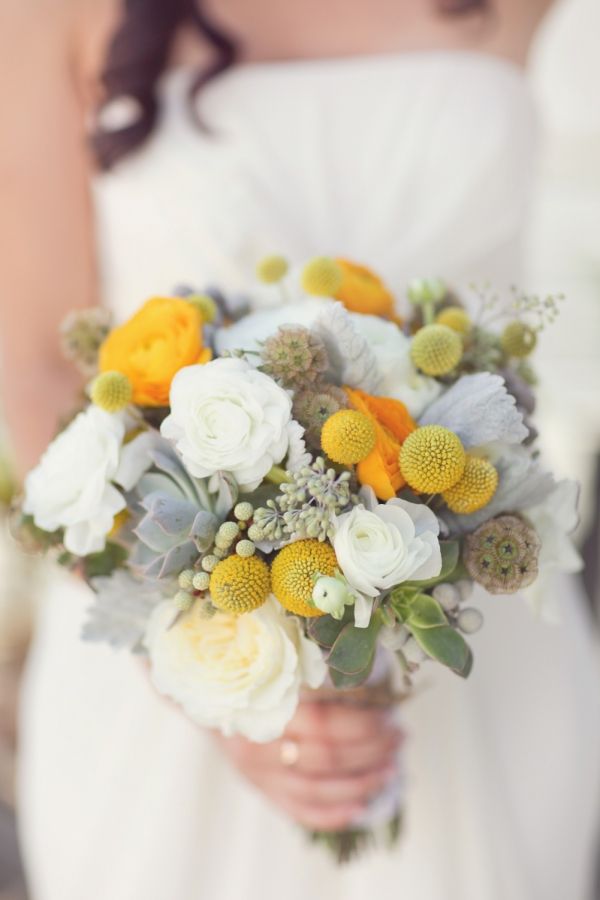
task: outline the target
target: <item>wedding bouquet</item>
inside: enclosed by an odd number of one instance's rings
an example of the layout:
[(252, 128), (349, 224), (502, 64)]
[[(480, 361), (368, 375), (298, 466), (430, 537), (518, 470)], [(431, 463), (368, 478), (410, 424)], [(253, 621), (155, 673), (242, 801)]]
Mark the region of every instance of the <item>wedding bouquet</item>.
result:
[[(283, 258), (271, 257), (259, 263), (257, 285), (248, 290), (263, 302), (258, 312), (241, 311), (217, 291), (150, 299), (127, 323), (113, 327), (102, 309), (73, 314), (62, 328), (65, 351), (90, 378), (84, 407), (60, 432), (26, 480), (20, 523), (22, 539), (53, 551), (59, 562), (83, 575), (93, 594), (82, 637), (148, 655), (153, 684), (199, 724), (261, 743), (279, 738), (294, 714), (302, 688), (341, 692), (341, 697), (372, 681), (377, 650), (395, 661), (393, 697), (409, 691), (422, 665), (437, 663), (466, 678), (474, 658), (465, 637), (482, 626), (482, 611), (468, 605), (473, 582), (495, 596), (527, 589), (545, 567), (575, 567), (577, 558), (567, 535), (576, 525), (577, 486), (556, 480), (540, 466), (531, 423), (533, 374), (528, 361), (540, 329), (555, 316), (558, 300), (511, 293), (507, 319), (497, 331), (491, 325), (507, 315), (506, 304), (485, 292), (469, 297), (473, 312), (438, 279), (416, 280), (408, 287), (405, 320), (398, 318), (400, 303), (372, 271), (344, 260), (319, 258), (291, 271)], [(370, 835), (367, 827), (327, 838), (343, 857)]]

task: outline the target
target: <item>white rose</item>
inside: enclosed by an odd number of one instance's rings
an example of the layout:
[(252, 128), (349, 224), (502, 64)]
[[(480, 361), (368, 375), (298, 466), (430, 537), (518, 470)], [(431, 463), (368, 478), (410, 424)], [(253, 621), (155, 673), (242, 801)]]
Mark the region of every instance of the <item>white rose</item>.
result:
[(253, 612), (239, 616), (218, 613), (211, 618), (203, 618), (197, 605), (172, 627), (173, 607), (169, 602), (160, 604), (151, 615), (145, 641), (150, 655), (152, 680), (158, 691), (179, 703), (190, 718), (201, 725), (217, 728), (226, 736), (240, 734), (255, 742), (266, 742), (279, 738), (296, 710), (302, 683), (316, 689), (324, 682), (327, 669), (319, 647), (304, 637), (298, 620), (288, 616), (273, 597), (265, 605)]
[[(67, 550), (79, 556), (83, 556), (104, 550), (106, 536), (113, 526), (114, 516), (126, 507), (126, 500), (112, 482), (119, 482), (123, 473), (123, 440), (127, 429), (124, 415), (111, 415), (94, 406), (90, 407), (76, 417), (62, 433), (50, 444), (36, 468), (31, 471), (25, 481), (24, 512), (33, 516), (35, 524), (41, 529), (51, 532), (60, 528), (65, 528), (64, 543)], [(134, 441), (128, 448), (125, 461), (127, 488), (141, 473), (139, 466), (131, 466)]]
[(370, 503), (370, 510), (361, 505), (335, 518), (333, 544), (339, 566), (351, 587), (360, 593), (363, 599), (355, 604), (355, 620), (358, 627), (366, 627), (369, 622), (373, 599), (381, 593), (407, 581), (418, 581), (435, 577), (441, 572), (442, 560), (438, 538), (439, 523), (434, 513), (424, 505), (411, 503), (400, 499), (393, 499), (384, 504)]
[(275, 381), (240, 359), (224, 358), (206, 364), (187, 367), (180, 370), (173, 380), (170, 393), (171, 414), (162, 422), (161, 433), (175, 445), (190, 473), (200, 479), (220, 471), (231, 473), (242, 490), (251, 491), (257, 487), (273, 465), (282, 461), (288, 451), (291, 398)]
[(362, 334), (375, 354), (381, 378), (377, 391), (379, 395), (394, 398), (405, 404), (412, 417), (418, 418), (429, 404), (438, 397), (442, 390), (439, 382), (418, 372), (413, 363), (410, 354), (411, 341), (397, 326), (390, 322), (370, 315), (356, 315), (352, 317), (359, 320), (358, 325)]

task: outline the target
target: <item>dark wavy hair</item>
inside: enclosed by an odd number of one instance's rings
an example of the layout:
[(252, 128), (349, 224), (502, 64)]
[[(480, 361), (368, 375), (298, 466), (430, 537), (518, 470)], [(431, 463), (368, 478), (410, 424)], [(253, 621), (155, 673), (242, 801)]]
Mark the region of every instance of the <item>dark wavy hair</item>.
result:
[[(121, 159), (142, 145), (153, 132), (160, 112), (157, 88), (160, 77), (166, 68), (175, 37), (181, 28), (188, 26), (195, 28), (213, 50), (213, 59), (209, 66), (198, 74), (190, 87), (190, 100), (193, 101), (206, 83), (233, 65), (237, 60), (238, 48), (234, 40), (211, 22), (204, 14), (200, 0), (124, 0), (123, 14), (119, 26), (110, 43), (101, 81), (103, 92), (103, 102), (91, 138), (92, 150), (101, 169), (108, 169)], [(462, 15), (485, 11), (489, 4), (486, 0), (435, 0), (437, 8), (444, 15)], [(125, 124), (110, 125), (102, 113), (112, 103), (126, 97), (134, 105), (135, 113)]]

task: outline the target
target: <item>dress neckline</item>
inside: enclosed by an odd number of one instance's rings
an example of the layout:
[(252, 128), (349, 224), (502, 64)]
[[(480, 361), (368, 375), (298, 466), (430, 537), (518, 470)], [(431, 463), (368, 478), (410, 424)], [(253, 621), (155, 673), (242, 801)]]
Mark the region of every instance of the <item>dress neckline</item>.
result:
[[(498, 73), (513, 81), (520, 82), (525, 86), (527, 80), (525, 67), (506, 57), (477, 50), (461, 49), (425, 49), (421, 50), (381, 53), (369, 53), (338, 56), (309, 57), (258, 61), (244, 61), (236, 63), (214, 79), (213, 85), (225, 80), (249, 76), (262, 77), (266, 75), (280, 77), (302, 73), (318, 73), (332, 76), (363, 72), (367, 69), (380, 68), (384, 70), (395, 67), (402, 68), (426, 66), (436, 64), (448, 65), (463, 64), (472, 65), (476, 68)], [(163, 77), (163, 82), (187, 80), (194, 77), (196, 70), (188, 64), (179, 64), (167, 70)]]

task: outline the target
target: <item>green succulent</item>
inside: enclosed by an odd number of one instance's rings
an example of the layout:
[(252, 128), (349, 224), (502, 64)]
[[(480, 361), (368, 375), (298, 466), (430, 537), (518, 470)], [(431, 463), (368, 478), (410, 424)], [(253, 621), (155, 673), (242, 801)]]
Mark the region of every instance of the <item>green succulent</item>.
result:
[(206, 483), (190, 476), (173, 450), (166, 444), (152, 453), (153, 466), (150, 471), (141, 478), (136, 489), (139, 506), (143, 512), (133, 532), (137, 540), (131, 556), (132, 565), (144, 576), (156, 579), (171, 578), (192, 565), (200, 555), (211, 548), (221, 521)]

